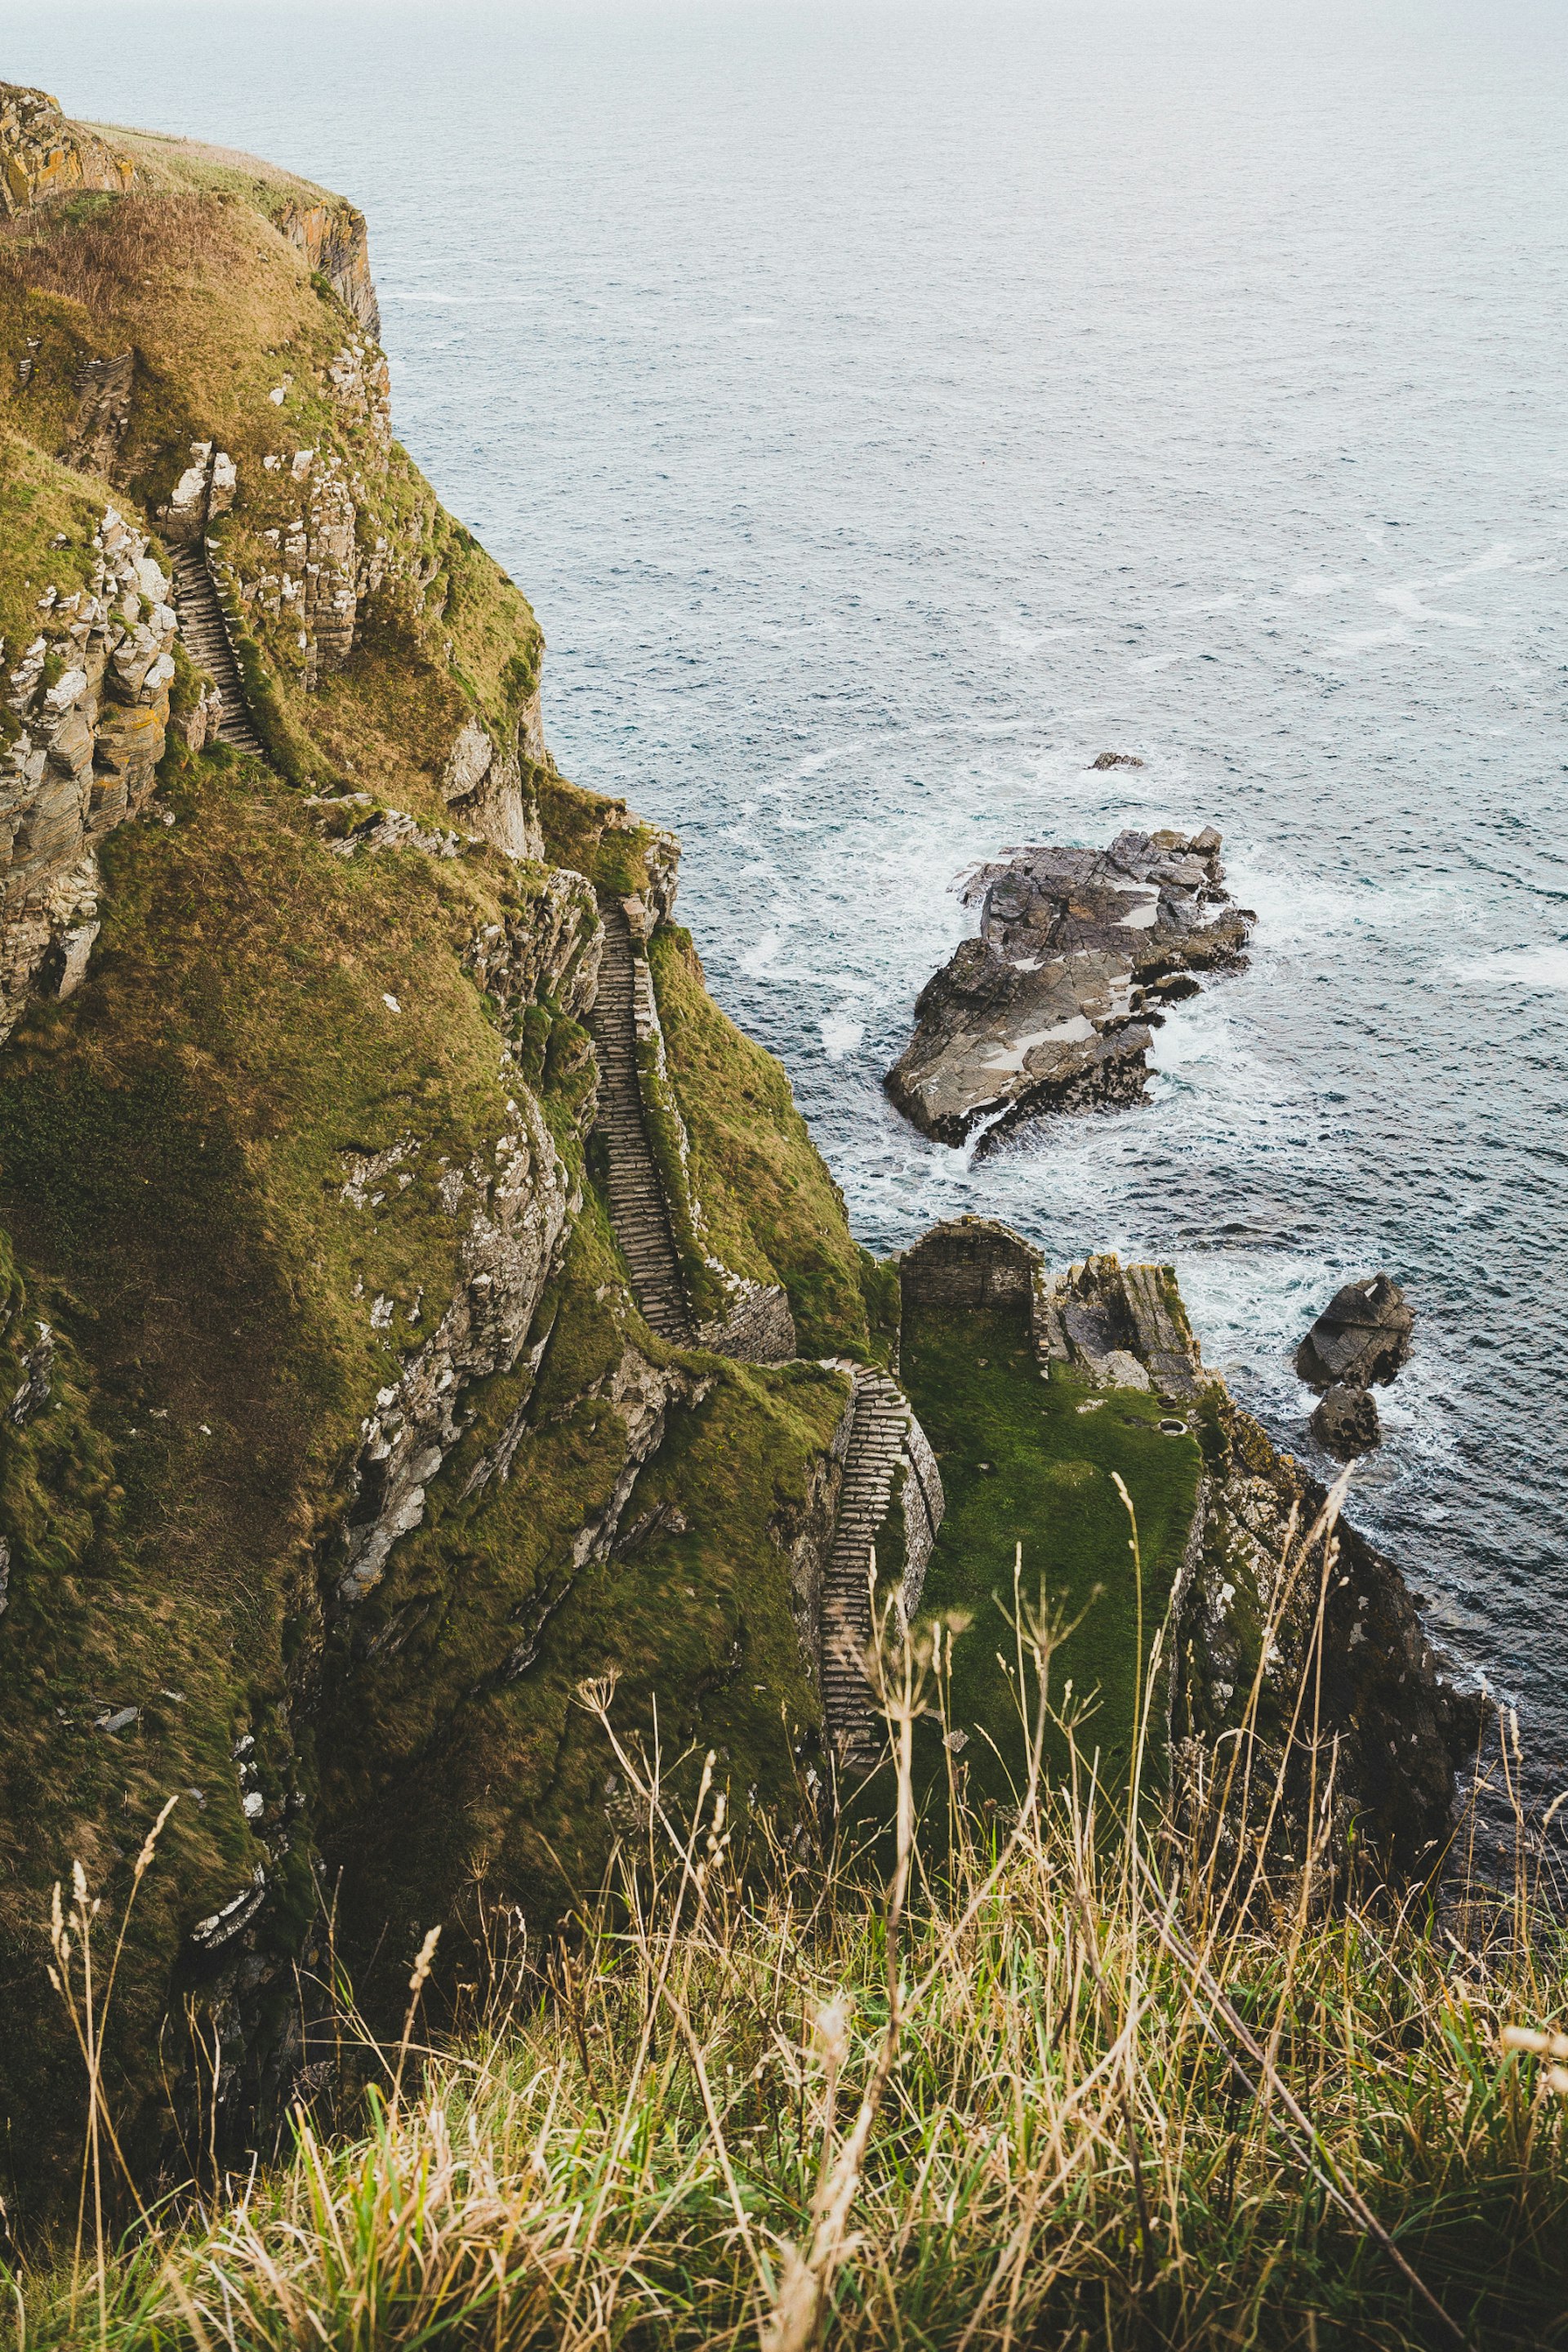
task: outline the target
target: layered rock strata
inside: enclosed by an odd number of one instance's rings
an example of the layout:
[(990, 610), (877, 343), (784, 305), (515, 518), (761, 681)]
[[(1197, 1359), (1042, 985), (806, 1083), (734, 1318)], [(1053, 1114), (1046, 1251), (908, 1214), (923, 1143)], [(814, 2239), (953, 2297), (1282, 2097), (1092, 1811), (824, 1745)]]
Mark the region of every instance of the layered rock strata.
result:
[(961, 890), (964, 905), (981, 904), (980, 934), (964, 941), (916, 1000), (916, 1033), (885, 1080), (891, 1098), (922, 1132), (953, 1146), (979, 1129), (991, 1137), (1033, 1113), (1131, 1102), (1146, 1085), (1151, 1028), (1161, 1003), (1194, 992), (1194, 971), (1240, 968), (1253, 921), (1225, 892), (1219, 835), (1210, 827), (1190, 838), (1177, 832), (1122, 833), (1106, 852), (1049, 847), (1024, 849), (976, 871)]

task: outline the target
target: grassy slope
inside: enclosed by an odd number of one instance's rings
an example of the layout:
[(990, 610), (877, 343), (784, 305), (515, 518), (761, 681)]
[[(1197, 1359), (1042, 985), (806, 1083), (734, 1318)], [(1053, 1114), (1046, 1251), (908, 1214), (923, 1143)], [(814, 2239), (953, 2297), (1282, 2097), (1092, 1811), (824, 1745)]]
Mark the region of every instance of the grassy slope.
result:
[(842, 1197), (809, 1137), (781, 1065), (736, 1029), (710, 997), (689, 934), (668, 926), (651, 941), (650, 957), (675, 1092), (691, 1148), (691, 1176), (717, 1254), (737, 1273), (784, 1285), (795, 1319), (800, 1350), (807, 1357), (843, 1350), (862, 1358), (874, 1351), (865, 1290), (877, 1286), (874, 1265), (848, 1233)]
[[(1157, 1401), (1137, 1391), (1112, 1391), (1086, 1413), (1096, 1394), (1058, 1369), (1042, 1382), (1023, 1314), (996, 1309), (938, 1316), (922, 1309), (906, 1318), (900, 1365), (907, 1391), (939, 1457), (948, 1510), (927, 1577), (922, 1608), (936, 1614), (963, 1611), (973, 1622), (955, 1647), (952, 1717), (971, 1738), (963, 1759), (975, 1791), (1005, 1803), (1023, 1757), (1012, 1634), (1014, 1546), (1023, 1544), (1022, 1598), (1032, 1607), (1044, 1589), (1053, 1617), (1082, 1620), (1053, 1664), (1052, 1702), (1059, 1706), (1069, 1677), (1076, 1708), (1096, 1701), (1077, 1738), (1081, 1755), (1101, 1750), (1105, 1776), (1113, 1787), (1125, 1778), (1133, 1716), (1138, 1595), (1126, 1512), (1110, 1475), (1120, 1473), (1134, 1502), (1143, 1561), (1144, 1657), (1162, 1620), (1188, 1537), (1202, 1462), (1196, 1437), (1163, 1434)], [(1049, 1756), (1058, 1771), (1067, 1763), (1064, 1739), (1054, 1733)], [(987, 1746), (982, 1729), (997, 1741), (1000, 1758)]]
[[(19, 1546), (20, 1486), (42, 1433), (9, 1433), (0, 1490), (14, 1551), (11, 1606), (0, 1626), (11, 1664), (0, 1683), (1, 1923), (20, 1969), (48, 1881), (79, 1853), (109, 1879), (166, 1791), (192, 1788), (168, 1833), (167, 1912), (143, 1915), (142, 1958), (166, 1968), (179, 1927), (229, 1896), (258, 1857), (227, 1751), (242, 1731), (258, 1736), (269, 1803), (287, 1794), (285, 1629), (313, 1611), (310, 1537), (333, 1501), (363, 1415), (395, 1362), (395, 1334), (371, 1330), (368, 1302), (381, 1290), (408, 1309), (420, 1288), (443, 1297), (452, 1284), (457, 1233), (435, 1202), (437, 1152), (481, 1148), (506, 1125), (496, 1032), (458, 961), (461, 945), (498, 908), (490, 858), (450, 866), (407, 855), (348, 862), (328, 855), (296, 801), (261, 769), (174, 757), (164, 797), (177, 823), (126, 827), (107, 844), (105, 922), (90, 984), (67, 1004), (35, 1007), (0, 1061), (0, 1213), (27, 1269), (28, 1313), (59, 1328), (91, 1410), (79, 1444), (113, 1465), (63, 1559), (61, 1529)], [(425, 1141), (414, 1183), (374, 1218), (341, 1204), (344, 1151), (377, 1149), (413, 1130)], [(98, 1714), (127, 1705), (143, 1713), (119, 1738), (93, 1729)]]

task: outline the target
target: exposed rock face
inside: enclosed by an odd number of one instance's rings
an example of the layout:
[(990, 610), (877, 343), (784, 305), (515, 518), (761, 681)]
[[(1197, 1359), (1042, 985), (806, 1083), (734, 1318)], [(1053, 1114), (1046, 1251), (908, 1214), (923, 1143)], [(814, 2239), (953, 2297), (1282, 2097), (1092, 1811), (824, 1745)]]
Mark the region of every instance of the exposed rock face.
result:
[[(1331, 1859), (1345, 1865), (1353, 1827), (1359, 1845), (1398, 1874), (1435, 1867), (1451, 1819), (1456, 1764), (1475, 1739), (1477, 1704), (1453, 1690), (1423, 1633), (1401, 1570), (1341, 1518), (1326, 1561), (1321, 1544), (1305, 1553), (1301, 1540), (1325, 1503), (1324, 1489), (1275, 1448), (1216, 1382), (1211, 1393), (1210, 1475), (1201, 1554), (1175, 1629), (1173, 1770), (1194, 1817), (1221, 1829), (1222, 1844), (1233, 1853), (1246, 1816), (1249, 1836), (1262, 1822), (1279, 1773), (1284, 1777), (1283, 1835), (1300, 1858), (1310, 1806), (1331, 1803)], [(1249, 1797), (1244, 1803), (1239, 1778), (1224, 1796), (1226, 1735), (1246, 1731), (1254, 1683), (1258, 1686)]]
[[(356, 1474), (360, 1493), (345, 1535), (346, 1555), (337, 1586), (340, 1600), (357, 1601), (381, 1580), (393, 1542), (421, 1522), (426, 1487), (463, 1433), (459, 1408), (464, 1389), (474, 1380), (512, 1369), (522, 1349), (546, 1282), (555, 1269), (574, 1207), (568, 1176), (539, 1108), (525, 1097), (514, 1129), (498, 1140), (491, 1169), (476, 1160), (451, 1191), (453, 1212), (459, 1214), (469, 1192), (475, 1200), (461, 1253), (461, 1279), (432, 1337), (406, 1360), (396, 1385), (378, 1394), (376, 1413), (366, 1422)], [(383, 1302), (378, 1298), (369, 1309), (373, 1326)]]
[(1398, 1285), (1384, 1273), (1343, 1286), (1316, 1321), (1296, 1351), (1297, 1375), (1310, 1386), (1323, 1391), (1337, 1383), (1360, 1388), (1389, 1384), (1410, 1356), (1414, 1314)]
[(1349, 1461), (1374, 1449), (1381, 1442), (1381, 1430), (1376, 1402), (1366, 1389), (1339, 1381), (1326, 1391), (1310, 1416), (1311, 1433), (1324, 1449), (1341, 1461)]
[(41, 90), (0, 82), (0, 217), (15, 217), (42, 199), (84, 190), (125, 191), (135, 183), (133, 160), (112, 150), (91, 131), (66, 121), (56, 100)]
[(1106, 853), (1069, 848), (1029, 848), (982, 868), (963, 886), (963, 902), (982, 902), (980, 936), (963, 942), (916, 1001), (916, 1034), (885, 1081), (891, 1098), (923, 1132), (956, 1146), (979, 1125), (993, 1134), (1037, 1111), (1097, 1107), (1135, 1100), (1147, 1082), (1148, 1017), (1161, 1000), (1194, 992), (1194, 971), (1241, 967), (1252, 921), (1224, 892), (1219, 835), (1211, 828), (1198, 835), (1123, 833)]
[(460, 729), (442, 778), (442, 792), (457, 821), (518, 859), (542, 858), (543, 843), (536, 807), (531, 796), (525, 797), (521, 762), (517, 753), (499, 747), (478, 719), (470, 719)]
[(345, 200), (329, 198), (315, 203), (303, 198), (289, 201), (279, 218), (279, 227), (303, 253), (310, 268), (324, 277), (369, 336), (380, 339), (379, 309), (369, 264), (367, 227), (363, 215)]
[(1093, 1256), (1047, 1281), (1037, 1312), (1037, 1347), (1044, 1360), (1075, 1364), (1105, 1386), (1148, 1387), (1177, 1402), (1193, 1399), (1208, 1378), (1171, 1267), (1121, 1264), (1114, 1255)]
[(66, 995), (80, 982), (98, 924), (97, 844), (114, 825), (145, 807), (165, 745), (176, 622), (168, 578), (148, 552), (149, 541), (110, 507), (92, 538), (89, 584), (65, 599), (47, 591), (37, 635), (7, 672), (5, 701), (20, 725), (0, 758), (0, 1037), (9, 1035), (31, 991), (41, 987)]
[[(325, 445), (277, 450), (263, 457), (263, 476), (278, 477), (277, 490), (284, 492), (284, 520), (258, 532), (259, 552), (274, 551), (279, 562), (253, 572), (243, 560), (230, 575), (239, 606), (297, 633), (306, 684), (346, 667), (355, 645), (363, 604), (391, 577), (414, 576), (420, 560), (391, 547), (384, 533), (362, 533), (361, 506), (368, 501), (370, 483), (342, 448)], [(384, 353), (356, 335), (333, 355), (321, 385), (362, 466), (384, 476), (392, 445), (389, 373)], [(224, 488), (215, 480), (214, 516), (226, 510)], [(280, 407), (292, 384), (287, 376), (275, 390)]]

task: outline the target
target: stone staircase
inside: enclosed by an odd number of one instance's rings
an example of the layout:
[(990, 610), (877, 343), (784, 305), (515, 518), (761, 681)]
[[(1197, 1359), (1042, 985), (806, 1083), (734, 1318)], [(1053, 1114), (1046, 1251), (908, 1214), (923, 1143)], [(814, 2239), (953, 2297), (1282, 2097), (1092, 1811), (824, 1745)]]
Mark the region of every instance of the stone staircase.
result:
[(217, 738), (236, 750), (264, 760), (267, 751), (251, 717), (220, 600), (202, 548), (186, 546), (175, 551), (173, 561), (174, 598), (181, 635), (193, 664), (210, 674), (222, 698)]
[[(842, 1770), (867, 1771), (881, 1759), (884, 1731), (861, 1664), (873, 1635), (869, 1571), (873, 1546), (887, 1518), (903, 1459), (911, 1411), (895, 1381), (880, 1371), (858, 1367), (855, 1371), (851, 1424), (833, 1543), (824, 1584), (822, 1612), (822, 1695), (827, 1742)], [(901, 1570), (902, 1562), (881, 1559), (878, 1568), (882, 1578)]]
[(605, 934), (591, 1027), (601, 1071), (597, 1128), (607, 1147), (609, 1207), (614, 1228), (628, 1266), (638, 1306), (652, 1329), (673, 1344), (690, 1345), (693, 1339), (691, 1319), (663, 1187), (647, 1131), (638, 1069), (637, 1003), (639, 970), (626, 914), (617, 898), (602, 892), (598, 903)]

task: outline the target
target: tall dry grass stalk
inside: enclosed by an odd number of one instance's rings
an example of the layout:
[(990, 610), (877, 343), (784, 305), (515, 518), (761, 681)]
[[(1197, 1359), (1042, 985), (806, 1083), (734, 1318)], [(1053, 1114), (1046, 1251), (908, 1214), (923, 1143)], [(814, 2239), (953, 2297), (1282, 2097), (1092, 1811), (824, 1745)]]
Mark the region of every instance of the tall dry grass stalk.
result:
[[(1026, 1716), (1026, 1766), (1010, 1821), (977, 1822), (950, 1776), (941, 1821), (917, 1818), (913, 1726), (945, 1702), (952, 1629), (882, 1639), (868, 1664), (889, 1730), (880, 1884), (847, 1837), (818, 1869), (738, 1864), (710, 1757), (690, 1822), (672, 1816), (662, 1773), (616, 1726), (613, 1677), (582, 1687), (641, 1817), (610, 1895), (552, 1956), (520, 1946), (474, 2030), (437, 2049), (413, 2039), (433, 1937), (416, 1966), (404, 2035), (353, 2128), (331, 2134), (301, 2112), (289, 2158), (198, 2209), (140, 2219), (118, 2261), (97, 2263), (90, 2338), (67, 2278), (14, 2278), (18, 2352), (90, 2341), (106, 2347), (941, 2347), (1519, 2345), (1561, 2341), (1568, 2296), (1568, 1945), (1536, 1900), (1471, 1907), (1461, 1937), (1433, 1905), (1385, 1896), (1338, 1909), (1316, 1898), (1327, 1864), (1320, 1840), (1288, 1883), (1273, 1883), (1266, 1853), (1224, 1845), (1225, 1810), (1181, 1835), (1135, 1771), (1124, 1803), (1075, 1744), (1064, 1782), (1041, 1775), (1046, 1728), (1075, 1720), (1051, 1674), (1064, 1629), (1023, 1602), (1020, 1559), (1011, 1630)], [(1296, 1545), (1287, 1572), (1327, 1591), (1332, 1513)], [(1146, 1740), (1163, 1644), (1155, 1638), (1139, 1718)], [(1309, 1658), (1297, 1713), (1310, 1738), (1316, 1669)]]

